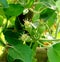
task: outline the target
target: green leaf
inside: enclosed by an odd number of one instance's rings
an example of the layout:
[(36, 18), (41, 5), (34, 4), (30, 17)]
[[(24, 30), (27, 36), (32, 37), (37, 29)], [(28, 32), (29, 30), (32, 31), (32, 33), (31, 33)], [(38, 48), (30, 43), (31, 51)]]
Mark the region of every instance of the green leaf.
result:
[(55, 13), (54, 13), (49, 17), (48, 17), (47, 21), (47, 25), (50, 27), (55, 23), (57, 18), (57, 14)]
[(3, 22), (3, 18), (0, 14), (0, 28), (2, 26)]
[(5, 49), (4, 45), (1, 39), (0, 40), (0, 61), (3, 55), (4, 55)]
[(45, 20), (50, 17), (52, 16), (52, 15), (55, 11), (49, 8), (47, 8), (40, 13), (40, 18), (45, 19)]
[(0, 2), (4, 7), (5, 8), (9, 7), (8, 6), (7, 0), (0, 0)]
[(15, 22), (16, 18), (17, 17), (13, 16), (9, 18), (11, 19), (8, 20), (8, 24), (7, 27), (10, 27), (8, 28), (13, 27), (15, 26)]
[(13, 58), (8, 55), (7, 56), (8, 61), (7, 59), (8, 62), (13, 62)]
[(31, 7), (34, 2), (34, 0), (28, 0), (26, 7), (29, 7), (27, 8)]
[(60, 12), (60, 0), (57, 0), (56, 2), (56, 6)]
[(39, 24), (37, 28), (38, 33), (42, 34), (46, 29), (46, 26), (43, 24)]
[(32, 16), (32, 21), (35, 22), (39, 20), (40, 16), (40, 14), (34, 13), (33, 18)]
[[(32, 21), (35, 22), (39, 20), (40, 18), (40, 13), (47, 8), (45, 7), (47, 6), (42, 5), (44, 4), (38, 3), (40, 4), (36, 4), (34, 10), (35, 11), (33, 17), (32, 16)], [(40, 2), (39, 0), (38, 2)]]
[(54, 0), (40, 0), (40, 2), (48, 8), (55, 10), (56, 8)]
[(16, 45), (11, 47), (13, 48), (9, 48), (8, 53), (9, 57), (10, 55), (15, 61), (15, 59), (19, 59), (23, 61), (24, 62), (32, 62), (32, 53), (31, 49), (27, 46), (20, 43), (19, 43)]
[[(57, 35), (57, 39), (60, 39), (60, 32), (58, 32)], [(60, 29), (60, 28), (59, 27), (59, 29)]]
[[(7, 30), (7, 32), (6, 30), (4, 34), (5, 36), (6, 41), (7, 40), (10, 45), (16, 45), (16, 41), (18, 40), (19, 36), (20, 35), (16, 32), (13, 32), (13, 30)], [(14, 41), (13, 42), (13, 40), (14, 40)]]
[(49, 47), (51, 48), (48, 48), (47, 53), (49, 61), (50, 62), (60, 62), (60, 56), (55, 52), (53, 47)]
[(0, 15), (4, 16), (5, 15), (3, 9), (4, 8), (0, 8)]
[(37, 11), (41, 11), (45, 9), (46, 8), (48, 8), (39, 1), (38, 2), (40, 3), (36, 4), (35, 3), (35, 8), (33, 8)]
[(53, 47), (56, 53), (60, 56), (60, 43), (55, 43), (57, 44), (53, 45)]
[(10, 4), (8, 8), (4, 8), (4, 9), (6, 16), (16, 16), (20, 15), (23, 11), (24, 8), (20, 5), (18, 4)]
[[(32, 50), (30, 49), (31, 48), (26, 45), (22, 45), (24, 44), (22, 42), (18, 40), (19, 36), (18, 33), (13, 32), (9, 31), (7, 31), (4, 33), (5, 37), (5, 38), (8, 42), (10, 46), (11, 44), (11, 48), (8, 49), (8, 55), (11, 57), (10, 60), (13, 61), (16, 59), (19, 59), (23, 61), (24, 62), (32, 62)], [(12, 59), (11, 60), (11, 58), (12, 58)]]
[(34, 0), (19, 0), (20, 4), (26, 8), (30, 8), (34, 2)]

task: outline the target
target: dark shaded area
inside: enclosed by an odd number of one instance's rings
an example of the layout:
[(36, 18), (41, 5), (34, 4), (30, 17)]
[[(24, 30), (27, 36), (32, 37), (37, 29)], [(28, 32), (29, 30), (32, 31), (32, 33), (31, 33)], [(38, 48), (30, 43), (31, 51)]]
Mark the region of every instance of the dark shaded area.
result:
[(17, 59), (13, 61), (16, 62), (24, 62), (22, 61), (18, 59)]
[(40, 15), (40, 18), (45, 20), (46, 21), (51, 15), (52, 17), (52, 14), (56, 11), (48, 8), (47, 9), (43, 11)]

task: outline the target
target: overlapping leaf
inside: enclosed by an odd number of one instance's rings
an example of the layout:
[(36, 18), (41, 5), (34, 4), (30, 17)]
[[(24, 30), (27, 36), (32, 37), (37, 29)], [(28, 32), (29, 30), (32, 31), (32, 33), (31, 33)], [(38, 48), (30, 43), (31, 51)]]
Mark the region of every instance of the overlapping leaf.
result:
[(56, 50), (55, 52), (53, 47), (50, 47), (47, 52), (48, 56), (49, 62), (60, 62), (60, 57), (56, 52)]
[(10, 4), (8, 8), (4, 8), (5, 14), (7, 16), (16, 16), (20, 15), (23, 11), (24, 8), (19, 4)]
[(20, 4), (26, 8), (30, 8), (34, 2), (34, 0), (19, 0)]
[(15, 59), (19, 59), (23, 61), (24, 62), (32, 62), (32, 51), (27, 45), (23, 45), (21, 41), (18, 40), (18, 36), (20, 36), (18, 34), (10, 31), (6, 31), (8, 32), (5, 32), (5, 37), (8, 42), (11, 46), (12, 47), (8, 49), (8, 55), (13, 59), (9, 59), (13, 62)]

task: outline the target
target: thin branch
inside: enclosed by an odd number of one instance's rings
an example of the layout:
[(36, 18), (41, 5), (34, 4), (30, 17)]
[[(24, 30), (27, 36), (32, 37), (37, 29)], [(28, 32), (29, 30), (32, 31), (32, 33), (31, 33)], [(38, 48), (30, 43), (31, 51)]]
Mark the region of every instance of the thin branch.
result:
[(40, 41), (60, 41), (60, 39), (54, 39), (50, 40), (46, 39), (40, 39)]
[(60, 22), (60, 16), (58, 11), (57, 14), (57, 22), (58, 20), (57, 25), (55, 34), (55, 38), (57, 38), (58, 30)]
[(28, 9), (34, 13), (38, 13), (38, 14), (45, 10), (47, 8), (45, 7), (46, 8), (41, 9), (43, 10), (37, 11), (31, 8)]
[(57, 38), (58, 31), (59, 25), (59, 21), (57, 24), (55, 35), (55, 38)]
[(40, 42), (38, 41), (36, 42), (42, 46), (45, 46)]

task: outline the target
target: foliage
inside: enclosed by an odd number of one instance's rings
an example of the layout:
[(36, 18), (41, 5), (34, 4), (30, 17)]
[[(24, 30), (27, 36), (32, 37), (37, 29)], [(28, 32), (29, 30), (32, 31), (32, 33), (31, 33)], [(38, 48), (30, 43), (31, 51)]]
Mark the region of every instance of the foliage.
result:
[(60, 0), (0, 0), (0, 57), (4, 55), (3, 52), (4, 54), (6, 49), (7, 51), (7, 61), (10, 62), (36, 62), (36, 58), (34, 57), (36, 53), (36, 47), (46, 47), (47, 49), (48, 61), (51, 62), (60, 62), (60, 48), (59, 50), (60, 46), (60, 8), (59, 3), (60, 5)]

